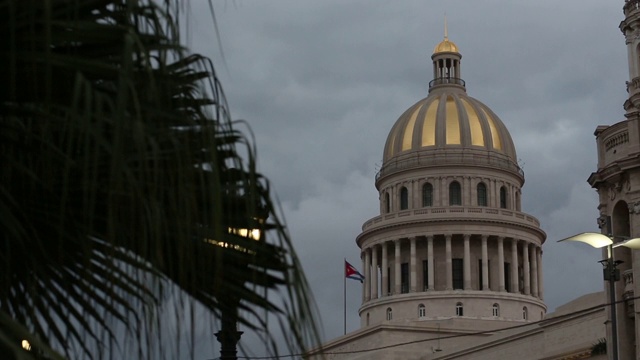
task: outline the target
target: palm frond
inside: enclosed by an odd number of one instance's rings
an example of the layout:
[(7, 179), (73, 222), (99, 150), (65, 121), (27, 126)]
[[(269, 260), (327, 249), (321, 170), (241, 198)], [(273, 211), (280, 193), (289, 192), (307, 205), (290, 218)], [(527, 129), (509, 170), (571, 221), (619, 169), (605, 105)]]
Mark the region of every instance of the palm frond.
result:
[[(177, 22), (177, 2), (168, 0), (161, 6), (152, 1), (122, 0), (118, 1), (0, 0), (0, 28), (8, 40), (0, 45), (0, 110), (0, 156), (3, 172), (0, 188), (0, 347), (12, 349), (15, 359), (25, 354), (14, 343), (23, 333), (42, 349), (54, 348), (69, 357), (86, 357), (117, 342), (118, 323), (144, 347), (150, 337), (141, 330), (147, 321), (137, 314), (152, 314), (163, 307), (163, 283), (172, 283), (208, 309), (215, 321), (233, 305), (260, 319), (260, 309), (284, 317), (282, 323), (291, 337), (292, 352), (317, 343), (318, 337), (309, 289), (285, 228), (271, 199), (268, 182), (255, 169), (255, 151), (242, 133), (234, 129), (223, 93), (212, 63), (204, 57), (188, 54), (180, 43)], [(240, 316), (237, 320), (254, 330), (266, 332), (267, 320), (251, 321)], [(236, 229), (258, 229), (265, 235), (260, 242), (240, 233)], [(265, 297), (265, 289), (277, 289), (278, 298)], [(140, 347), (137, 354), (151, 354)]]

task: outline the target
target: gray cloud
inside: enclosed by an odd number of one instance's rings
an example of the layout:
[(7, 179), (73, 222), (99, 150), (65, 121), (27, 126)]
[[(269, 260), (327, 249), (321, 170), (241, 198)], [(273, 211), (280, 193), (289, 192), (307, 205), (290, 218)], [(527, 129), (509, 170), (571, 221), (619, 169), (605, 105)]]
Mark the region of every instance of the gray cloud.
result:
[[(555, 240), (583, 231), (596, 231), (597, 196), (585, 180), (596, 168), (594, 129), (599, 124), (612, 124), (622, 119), (627, 75), (624, 39), (617, 27), (622, 18), (622, 1), (583, 0), (506, 2), (497, 0), (432, 2), (418, 1), (240, 1), (224, 3), (216, 9), (227, 67), (223, 68), (206, 6), (192, 3), (192, 49), (214, 58), (235, 118), (247, 119), (256, 135), (260, 169), (273, 181), (318, 303), (328, 339), (342, 334), (342, 260), (344, 256), (360, 268), (359, 251), (354, 242), (362, 223), (379, 212), (374, 180), (388, 131), (402, 112), (426, 94), (431, 74), (431, 51), (443, 37), (443, 15), (447, 10), (450, 38), (459, 46), (463, 56), (462, 71), (469, 94), (491, 107), (510, 130), (527, 179), (523, 192), (523, 209), (540, 219), (548, 237), (543, 256), (546, 300), (550, 310), (581, 294), (602, 289), (598, 250), (572, 244), (557, 244)], [(349, 285), (348, 329), (358, 329), (359, 283)]]

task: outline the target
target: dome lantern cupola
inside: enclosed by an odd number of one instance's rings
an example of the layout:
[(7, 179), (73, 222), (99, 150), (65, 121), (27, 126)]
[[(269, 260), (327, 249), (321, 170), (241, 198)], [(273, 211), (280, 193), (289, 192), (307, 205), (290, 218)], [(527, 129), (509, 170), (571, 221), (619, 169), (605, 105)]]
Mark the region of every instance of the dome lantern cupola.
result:
[(445, 16), (445, 23), (444, 40), (434, 47), (434, 51), (431, 57), (433, 62), (433, 79), (429, 84), (429, 91), (437, 87), (444, 85), (457, 87), (463, 90), (465, 89), (465, 82), (461, 79), (460, 72), (460, 61), (462, 56), (459, 52), (457, 45), (448, 39), (448, 30)]

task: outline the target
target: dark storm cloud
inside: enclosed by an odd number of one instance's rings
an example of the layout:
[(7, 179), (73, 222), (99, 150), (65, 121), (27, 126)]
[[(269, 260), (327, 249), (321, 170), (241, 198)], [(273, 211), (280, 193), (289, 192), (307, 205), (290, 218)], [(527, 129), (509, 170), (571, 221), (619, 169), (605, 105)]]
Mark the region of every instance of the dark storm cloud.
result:
[[(625, 41), (617, 27), (622, 18), (623, 1), (579, 0), (500, 1), (496, 0), (470, 1), (271, 1), (228, 1), (215, 8), (227, 66), (223, 68), (206, 6), (192, 3), (193, 22), (192, 49), (214, 58), (235, 118), (248, 119), (256, 136), (260, 170), (270, 178), (282, 204), (297, 248), (319, 305), (328, 339), (342, 334), (342, 260), (345, 256), (360, 268), (359, 251), (354, 242), (362, 223), (378, 213), (378, 195), (374, 187), (374, 176), (380, 165), (384, 143), (391, 126), (403, 111), (427, 94), (428, 82), (431, 78), (431, 52), (443, 36), (443, 13), (448, 12), (449, 38), (459, 46), (462, 54), (462, 77), (466, 80), (468, 93), (494, 109), (511, 132), (527, 180), (523, 190), (523, 210), (537, 217), (549, 236), (544, 248), (545, 300), (551, 309), (584, 293), (601, 290), (598, 249), (559, 243), (555, 240), (583, 231), (596, 231), (597, 195), (585, 181), (596, 168), (594, 129), (599, 124), (612, 124), (622, 119), (627, 75)], [(359, 284), (349, 283), (349, 329), (358, 328)]]

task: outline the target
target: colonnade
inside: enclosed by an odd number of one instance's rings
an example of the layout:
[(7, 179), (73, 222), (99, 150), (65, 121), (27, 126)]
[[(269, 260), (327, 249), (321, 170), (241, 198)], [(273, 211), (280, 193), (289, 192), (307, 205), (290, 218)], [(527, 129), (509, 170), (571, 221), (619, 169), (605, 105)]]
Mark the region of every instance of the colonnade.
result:
[[(433, 235), (395, 239), (367, 246), (361, 251), (365, 279), (363, 289), (363, 302), (382, 297), (409, 292), (454, 290), (454, 260), (460, 261), (453, 258), (452, 247), (460, 247), (458, 242), (462, 242), (463, 254), (462, 282), (456, 281), (457, 289), (518, 293), (543, 299), (543, 284), (541, 260), (542, 250), (539, 245), (526, 240), (496, 236), (480, 235), (461, 235), (444, 234), (437, 235), (435, 241)], [(476, 274), (479, 281), (478, 286), (472, 286), (472, 260), (471, 244), (480, 239), (481, 251), (475, 257), (480, 259), (478, 269), (482, 274)], [(423, 288), (418, 288), (418, 260), (423, 260), (422, 278)], [(403, 263), (402, 258), (406, 259), (402, 244), (409, 242), (409, 263)], [(421, 242), (426, 242), (426, 254), (424, 254), (424, 244), (420, 244), (423, 251), (419, 254), (416, 247)], [(497, 270), (497, 285), (491, 283), (490, 274), (494, 277)], [(405, 278), (403, 284), (402, 265), (409, 267), (405, 271)], [(434, 242), (437, 242), (439, 251), (434, 251)], [(394, 253), (389, 258), (389, 246)], [(393, 261), (393, 267), (389, 267), (389, 261)], [(491, 242), (495, 242), (491, 247), (491, 255), (489, 247)], [(442, 251), (442, 240), (444, 240), (444, 251)], [(440, 286), (436, 287), (436, 280)], [(505, 246), (507, 253), (505, 259)]]

